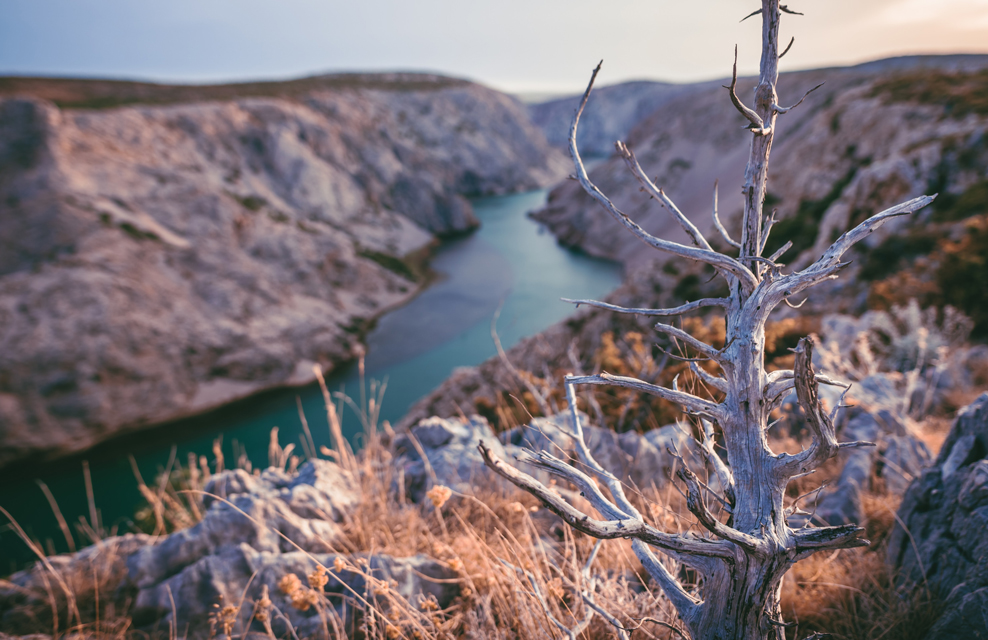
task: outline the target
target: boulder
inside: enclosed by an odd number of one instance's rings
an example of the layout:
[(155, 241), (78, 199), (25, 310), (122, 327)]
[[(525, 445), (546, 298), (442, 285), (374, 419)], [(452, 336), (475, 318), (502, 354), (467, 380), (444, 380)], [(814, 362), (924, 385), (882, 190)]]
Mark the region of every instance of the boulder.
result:
[(988, 394), (982, 394), (974, 403), (961, 410), (934, 464), (911, 483), (904, 496), (889, 543), (888, 562), (896, 571), (898, 585), (905, 589), (916, 587), (928, 588), (943, 604), (944, 613), (927, 636), (928, 640), (944, 640), (948, 638), (988, 638), (988, 565), (988, 537), (984, 532), (988, 526)]
[[(233, 628), (240, 633), (250, 621), (254, 603), (261, 600), (265, 587), (272, 603), (288, 620), (298, 637), (320, 637), (329, 602), (343, 623), (348, 636), (352, 636), (357, 618), (353, 596), (364, 598), (386, 612), (388, 598), (380, 588), (387, 584), (387, 596), (392, 594), (415, 604), (420, 599), (434, 598), (440, 607), (447, 607), (459, 593), (459, 585), (455, 580), (457, 573), (445, 563), (420, 555), (407, 558), (395, 558), (384, 554), (349, 556), (301, 552), (275, 553), (258, 551), (246, 543), (225, 547), (221, 552), (203, 558), (182, 572), (140, 592), (133, 612), (135, 624), (141, 626), (177, 624), (177, 628), (190, 628), (192, 637), (205, 637), (210, 628), (210, 616), (216, 612), (215, 604), (235, 606), (244, 601)], [(320, 604), (303, 610), (293, 606), (291, 595), (280, 586), (285, 577), (293, 574), (304, 590), (308, 584), (308, 576), (315, 572), (318, 564), (328, 569), (327, 582), (322, 590), (327, 596)], [(274, 632), (280, 637), (289, 633), (285, 618), (274, 616), (271, 621)], [(334, 567), (339, 559), (346, 568), (337, 572)], [(263, 631), (262, 625), (254, 620), (252, 630)]]
[[(926, 445), (910, 433), (907, 419), (885, 408), (872, 412), (859, 410), (850, 412), (852, 416), (841, 432), (841, 441), (863, 441), (876, 443), (875, 447), (856, 448), (840, 454), (844, 460), (842, 471), (832, 490), (822, 493), (817, 504), (809, 508), (818, 523), (837, 525), (862, 522), (864, 518), (861, 502), (861, 492), (872, 489), (872, 478), (884, 479), (886, 490), (901, 496), (913, 479), (919, 476), (932, 459)], [(805, 515), (789, 519), (792, 525), (799, 526), (805, 522)]]
[[(48, 558), (48, 567), (40, 564), (0, 582), (0, 630), (20, 634), (50, 629), (50, 622), (37, 619), (36, 612), (46, 610), (52, 569), (77, 594), (92, 588), (94, 566), (105, 579), (100, 596), (121, 601), (137, 628), (149, 631), (173, 628), (193, 639), (212, 635), (210, 618), (226, 607), (242, 605), (234, 623), (236, 633), (264, 632), (257, 620), (247, 630), (255, 602), (260, 600), (265, 588), (274, 606), (285, 616), (270, 618), (278, 637), (287, 635), (286, 617), (299, 637), (319, 636), (328, 607), (333, 607), (351, 637), (361, 607), (343, 595), (359, 595), (387, 612), (389, 593), (416, 604), (418, 598), (434, 598), (440, 607), (447, 607), (459, 593), (456, 571), (445, 563), (422, 556), (398, 558), (382, 554), (339, 555), (334, 552), (340, 541), (340, 523), (357, 505), (361, 495), (355, 478), (336, 464), (325, 460), (310, 460), (293, 475), (272, 467), (254, 476), (240, 469), (217, 473), (206, 484), (205, 516), (196, 526), (158, 538), (141, 534), (111, 538), (76, 553)], [(328, 597), (316, 607), (296, 608), (279, 584), (287, 575), (294, 573), (303, 589), (318, 563), (330, 570), (324, 590)], [(430, 446), (437, 444), (426, 436), (443, 437), (439, 429), (421, 433)]]
[[(485, 466), (477, 448), (481, 441), (486, 442), (494, 453), (506, 460), (513, 461), (525, 451), (545, 451), (563, 460), (576, 458), (569, 413), (561, 413), (550, 417), (533, 418), (529, 424), (516, 427), (496, 436), (485, 418), (473, 415), (468, 421), (458, 418), (443, 419), (436, 417), (425, 419), (398, 437), (395, 444), (402, 470), (406, 496), (419, 503), (433, 484), (445, 485), (465, 494), (477, 486), (511, 488), (510, 484)], [(604, 467), (622, 479), (629, 479), (639, 487), (661, 486), (671, 477), (676, 461), (668, 452), (667, 446), (685, 453), (691, 450), (692, 439), (687, 431), (673, 424), (643, 434), (628, 432), (621, 434), (591, 425), (584, 414), (581, 419), (590, 454)], [(528, 467), (523, 469), (545, 483), (549, 480), (548, 473)], [(420, 453), (425, 453), (426, 466)]]
[(223, 472), (210, 479), (205, 491), (225, 498), (209, 499), (203, 520), (191, 528), (172, 533), (157, 544), (140, 549), (128, 558), (127, 563), (131, 581), (141, 590), (148, 589), (200, 562), (212, 563), (227, 550), (244, 543), (261, 552), (279, 553), (301, 549), (312, 552), (329, 552), (340, 533), (338, 522), (358, 504), (359, 492), (356, 481), (336, 464), (325, 460), (311, 460), (303, 465), (295, 476), (291, 477), (279, 470), (269, 469), (258, 476), (251, 476), (241, 469)]
[(423, 420), (395, 439), (396, 463), (401, 471), (397, 482), (403, 482), (405, 494), (415, 503), (423, 500), (427, 491), (435, 484), (446, 486), (462, 493), (472, 493), (473, 486), (506, 486), (504, 481), (486, 466), (478, 450), (478, 446), (481, 441), (485, 442), (495, 454), (504, 459), (511, 459), (509, 453), (494, 433), (486, 419), (480, 416), (473, 416), (468, 420), (457, 418), (444, 419), (436, 417)]

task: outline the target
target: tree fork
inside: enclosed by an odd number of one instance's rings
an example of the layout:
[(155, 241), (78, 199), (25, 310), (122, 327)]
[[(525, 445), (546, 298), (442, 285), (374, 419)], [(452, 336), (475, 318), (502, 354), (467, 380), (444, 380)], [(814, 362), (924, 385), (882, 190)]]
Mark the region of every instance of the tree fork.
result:
[[(768, 169), (777, 118), (801, 103), (783, 109), (777, 105), (780, 14), (799, 14), (775, 0), (762, 0), (762, 7), (748, 16), (762, 15), (762, 55), (753, 108), (746, 106), (736, 94), (736, 60), (728, 97), (749, 123), (752, 137), (743, 188), (744, 204), (741, 242), (734, 243), (719, 224), (715, 190), (714, 217), (721, 234), (741, 250), (736, 259), (713, 250), (703, 235), (647, 175), (629, 148), (618, 141), (617, 148), (636, 180), (665, 207), (693, 241), (689, 246), (654, 237), (623, 213), (588, 177), (576, 144), (577, 125), (601, 66), (596, 67), (570, 127), (569, 148), (580, 184), (607, 212), (642, 241), (660, 251), (709, 264), (729, 283), (728, 298), (701, 300), (670, 309), (628, 309), (590, 300), (570, 300), (622, 313), (671, 316), (707, 306), (724, 310), (727, 331), (725, 346), (719, 349), (686, 335), (675, 326), (659, 323), (655, 329), (685, 341), (704, 359), (718, 363), (722, 375), (696, 372), (697, 376), (723, 394), (723, 399), (705, 398), (680, 390), (674, 381), (672, 389), (633, 378), (604, 374), (565, 377), (570, 419), (579, 467), (544, 452), (525, 454), (520, 461), (550, 473), (579, 488), (599, 517), (581, 511), (552, 489), (496, 456), (483, 442), (479, 447), (486, 463), (500, 475), (535, 496), (577, 530), (599, 539), (630, 538), (634, 552), (671, 602), (693, 640), (784, 640), (786, 627), (779, 603), (783, 579), (790, 566), (814, 553), (869, 545), (858, 526), (789, 528), (786, 518), (796, 507), (784, 505), (786, 486), (792, 478), (812, 472), (843, 448), (871, 443), (838, 443), (833, 422), (835, 411), (828, 415), (818, 402), (818, 384), (841, 384), (813, 371), (811, 343), (804, 338), (799, 344), (793, 371), (767, 373), (764, 366), (765, 326), (771, 311), (795, 295), (839, 274), (843, 254), (887, 220), (928, 206), (935, 196), (921, 196), (878, 213), (838, 238), (816, 262), (799, 272), (783, 274), (779, 251), (768, 259), (761, 256), (773, 218), (763, 215)], [(705, 487), (680, 457), (679, 481), (686, 485), (687, 505), (702, 527), (702, 533), (666, 533), (648, 523), (625, 493), (623, 483), (594, 459), (586, 443), (576, 405), (575, 384), (626, 386), (679, 404), (688, 415), (699, 417), (703, 432), (697, 448), (722, 485), (722, 513), (711, 512), (703, 500)], [(786, 391), (793, 388), (807, 417), (814, 442), (799, 455), (774, 454), (767, 441), (769, 415)], [(695, 569), (701, 578), (695, 591), (687, 590), (654, 552)], [(714, 423), (723, 433), (726, 461), (714, 446)], [(624, 633), (626, 629), (596, 604), (591, 608)]]

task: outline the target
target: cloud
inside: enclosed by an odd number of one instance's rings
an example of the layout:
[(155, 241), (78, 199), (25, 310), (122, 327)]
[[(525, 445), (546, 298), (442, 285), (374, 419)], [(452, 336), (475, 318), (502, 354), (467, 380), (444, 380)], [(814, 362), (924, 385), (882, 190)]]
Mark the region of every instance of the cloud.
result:
[(876, 17), (877, 21), (890, 25), (909, 25), (921, 23), (935, 23), (942, 26), (949, 26), (958, 30), (982, 29), (988, 27), (988, 0), (897, 0), (886, 5)]

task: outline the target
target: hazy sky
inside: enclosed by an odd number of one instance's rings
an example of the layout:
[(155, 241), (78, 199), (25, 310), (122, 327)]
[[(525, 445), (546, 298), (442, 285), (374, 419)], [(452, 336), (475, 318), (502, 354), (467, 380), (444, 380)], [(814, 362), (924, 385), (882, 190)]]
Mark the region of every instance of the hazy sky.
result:
[[(574, 91), (582, 88), (594, 63), (604, 58), (603, 84), (638, 78), (684, 81), (720, 77), (729, 72), (734, 44), (740, 44), (742, 72), (754, 72), (757, 66), (759, 22), (755, 17), (740, 25), (739, 19), (759, 6), (758, 0), (461, 0), (289, 0), (0, 0), (0, 74), (76, 75), (194, 82), (289, 77), (339, 70), (429, 70), (470, 78), (508, 91)], [(789, 0), (788, 5), (806, 16), (785, 16), (781, 30), (786, 40), (795, 35), (797, 44), (783, 62), (784, 70), (850, 63), (905, 53), (988, 52), (988, 0)]]

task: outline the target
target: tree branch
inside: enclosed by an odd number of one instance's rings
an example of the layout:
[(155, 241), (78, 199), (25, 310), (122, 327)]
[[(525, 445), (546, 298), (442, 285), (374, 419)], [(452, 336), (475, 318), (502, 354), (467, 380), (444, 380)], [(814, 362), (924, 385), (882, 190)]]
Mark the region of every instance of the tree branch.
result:
[(701, 341), (685, 331), (676, 327), (662, 323), (655, 323), (654, 328), (658, 331), (679, 339), (691, 346), (703, 355), (713, 360), (725, 368), (729, 365), (721, 352), (715, 348)]
[(936, 197), (936, 193), (932, 196), (921, 196), (887, 209), (869, 218), (850, 231), (846, 232), (833, 243), (819, 260), (803, 270), (792, 274), (775, 283), (775, 297), (787, 297), (829, 278), (841, 267), (840, 259), (846, 251), (869, 235), (891, 218), (912, 213), (929, 205)]
[(721, 222), (718, 211), (718, 185), (719, 181), (715, 180), (713, 196), (712, 214), (713, 218), (714, 226), (721, 236), (729, 245), (739, 249), (741, 248), (741, 244), (731, 238), (728, 232)]
[(736, 92), (737, 80), (737, 56), (738, 52), (736, 45), (731, 85), (723, 87), (729, 90), (731, 100), (736, 108), (753, 126), (752, 131), (757, 134), (764, 134), (771, 130), (764, 129), (764, 120), (753, 110), (748, 107), (741, 101)]
[(676, 579), (641, 540), (632, 540), (632, 549), (650, 575), (655, 579), (687, 625), (697, 616), (702, 605), (695, 600), (682, 586)]
[(781, 247), (768, 258), (769, 260), (774, 261), (778, 260), (781, 256), (785, 254), (793, 245), (792, 240), (789, 240)]
[(806, 338), (801, 338), (795, 350), (796, 356), (793, 372), (793, 379), (798, 400), (805, 413), (808, 427), (814, 439), (810, 447), (802, 452), (793, 456), (784, 454), (780, 458), (786, 473), (791, 474), (802, 473), (818, 467), (837, 453), (839, 446), (834, 425), (830, 418), (823, 410), (817, 394), (818, 386), (812, 364), (812, 342)]
[(578, 384), (611, 385), (633, 389), (671, 401), (684, 407), (691, 412), (719, 417), (722, 411), (721, 405), (681, 391), (677, 391), (629, 377), (617, 376), (602, 372), (601, 374), (586, 376), (569, 376), (565, 379), (567, 383)]
[(830, 549), (844, 549), (870, 546), (870, 541), (861, 537), (865, 529), (853, 524), (830, 527), (814, 527), (792, 531), (795, 542), (795, 547), (798, 552), (814, 552)]
[(656, 547), (678, 553), (717, 557), (731, 557), (731, 550), (721, 542), (663, 532), (649, 525), (639, 518), (627, 518), (602, 521), (593, 518), (572, 506), (555, 492), (531, 476), (508, 465), (483, 442), (477, 445), (486, 465), (499, 475), (536, 497), (547, 507), (573, 528), (597, 539), (637, 539)]
[(592, 89), (594, 81), (600, 69), (599, 63), (593, 73), (590, 81), (577, 110), (570, 128), (569, 149), (575, 165), (577, 178), (586, 192), (600, 203), (610, 215), (631, 231), (641, 240), (652, 247), (672, 254), (706, 263), (730, 273), (739, 279), (746, 291), (752, 291), (757, 285), (757, 279), (744, 265), (730, 257), (711, 250), (690, 247), (655, 237), (648, 233), (615, 206), (590, 180), (578, 151), (576, 137), (579, 119), (584, 109)]
[(729, 506), (733, 509), (736, 503), (736, 494), (734, 478), (731, 470), (716, 451), (716, 442), (712, 422), (700, 419), (704, 438), (700, 442), (701, 452), (708, 464), (712, 467), (722, 487)]
[[(758, 254), (759, 256), (764, 252), (771, 230), (777, 221), (775, 215), (778, 211), (774, 208), (767, 219), (764, 223), (762, 231)], [(774, 261), (771, 257), (769, 260)]]
[(678, 315), (704, 307), (717, 306), (726, 308), (729, 304), (729, 300), (724, 298), (705, 298), (673, 308), (665, 309), (633, 308), (627, 308), (593, 300), (560, 298), (564, 302), (571, 303), (577, 306), (586, 305), (621, 313), (648, 316), (671, 316)]
[(694, 374), (698, 377), (705, 383), (724, 393), (728, 392), (728, 385), (725, 379), (711, 374), (703, 369), (695, 362), (690, 361), (690, 367)]
[(799, 106), (806, 98), (811, 93), (822, 87), (825, 84), (822, 82), (809, 90), (802, 96), (798, 102), (789, 107), (783, 108), (774, 103), (771, 106), (774, 111), (779, 114), (784, 114)]
[(755, 537), (737, 530), (722, 523), (708, 510), (703, 500), (700, 482), (693, 472), (689, 469), (681, 455), (668, 448), (669, 453), (678, 459), (680, 463), (677, 469), (677, 476), (686, 484), (687, 490), (686, 495), (687, 507), (703, 526), (716, 536), (720, 538), (736, 544), (750, 554), (762, 555), (768, 551), (763, 541)]
[(671, 214), (677, 221), (685, 232), (698, 247), (708, 250), (714, 250), (699, 230), (681, 211), (664, 192), (651, 181), (642, 169), (634, 153), (622, 141), (616, 141), (615, 146), (618, 153), (623, 159), (631, 172), (642, 186), (646, 193), (657, 199)]

